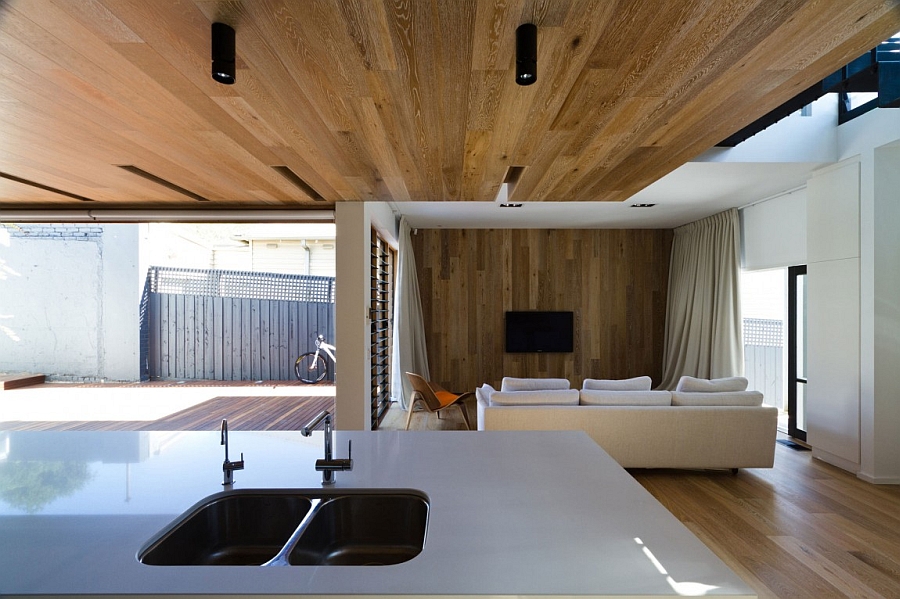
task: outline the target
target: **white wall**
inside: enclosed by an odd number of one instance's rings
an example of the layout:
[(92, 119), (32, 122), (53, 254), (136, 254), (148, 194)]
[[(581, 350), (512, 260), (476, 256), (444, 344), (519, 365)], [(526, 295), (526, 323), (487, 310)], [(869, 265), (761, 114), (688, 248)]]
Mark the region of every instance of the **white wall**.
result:
[(827, 94), (812, 104), (812, 115), (803, 117), (798, 111), (781, 120), (776, 124), (760, 132), (733, 148), (712, 148), (693, 161), (720, 161), (749, 163), (766, 162), (832, 162), (837, 159), (839, 139), (836, 127), (837, 105), (837, 94)]
[(370, 284), (371, 233), (373, 226), (389, 242), (395, 244), (398, 236), (396, 219), (387, 204), (374, 202), (337, 202), (335, 211), (336, 232), (336, 344), (339, 360), (336, 370), (335, 427), (344, 430), (370, 430), (371, 422), (370, 308)]
[[(806, 188), (810, 310), (809, 321), (810, 392), (809, 437), (815, 456), (851, 471), (869, 482), (900, 484), (900, 298), (900, 165), (900, 110), (875, 110), (836, 128), (839, 163), (814, 173)], [(781, 197), (744, 209), (745, 261), (749, 268), (764, 268), (785, 260), (781, 254), (792, 254), (797, 235), (786, 231), (784, 219), (799, 220), (789, 207), (780, 206)]]
[(900, 483), (900, 233), (900, 145), (892, 145), (874, 149), (874, 236), (874, 274), (872, 348), (872, 381), (868, 383), (864, 409), (862, 413), (864, 438), (861, 477), (874, 482)]
[(0, 372), (30, 372), (44, 374), (55, 380), (105, 380), (135, 381), (139, 379), (139, 309), (140, 291), (138, 265), (138, 225), (23, 225), (9, 232), (0, 249)]
[(806, 264), (807, 238), (807, 192), (804, 188), (745, 207), (740, 211), (742, 231), (742, 267), (746, 270), (761, 270)]

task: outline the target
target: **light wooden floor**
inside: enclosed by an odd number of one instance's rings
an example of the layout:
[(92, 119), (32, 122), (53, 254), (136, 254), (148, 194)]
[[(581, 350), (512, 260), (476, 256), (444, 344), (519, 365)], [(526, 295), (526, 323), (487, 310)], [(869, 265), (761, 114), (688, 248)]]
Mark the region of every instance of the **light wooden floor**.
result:
[[(900, 599), (900, 487), (871, 485), (844, 471), (814, 459), (808, 451), (795, 451), (778, 443), (774, 469), (746, 469), (733, 476), (730, 472), (704, 471), (629, 470), (637, 480), (755, 590), (761, 598), (800, 598), (821, 599), (846, 597)], [(439, 420), (432, 414), (414, 414), (411, 430), (462, 430), (462, 419), (453, 411)], [(394, 405), (382, 421), (382, 429), (404, 429), (406, 412)], [(469, 411), (474, 419), (474, 405)]]
[[(466, 426), (459, 410), (455, 408), (450, 408), (441, 413), (439, 418), (434, 414), (418, 410), (414, 413), (408, 430), (465, 430)], [(394, 403), (386, 412), (379, 426), (379, 430), (405, 430), (408, 412), (402, 409), (398, 404)], [(467, 403), (469, 419), (475, 429), (476, 418), (475, 401), (472, 397)]]

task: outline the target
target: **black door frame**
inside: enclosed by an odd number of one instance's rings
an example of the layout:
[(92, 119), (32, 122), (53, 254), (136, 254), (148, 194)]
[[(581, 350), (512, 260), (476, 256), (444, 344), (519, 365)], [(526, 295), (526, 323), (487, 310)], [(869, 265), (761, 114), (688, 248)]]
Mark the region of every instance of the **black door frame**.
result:
[(797, 394), (798, 384), (807, 385), (805, 371), (803, 377), (798, 376), (797, 351), (797, 322), (798, 318), (797, 301), (797, 283), (798, 277), (807, 275), (807, 265), (788, 267), (788, 312), (787, 316), (788, 324), (788, 395), (787, 400), (788, 422), (788, 436), (806, 442), (806, 431), (798, 427), (797, 420)]

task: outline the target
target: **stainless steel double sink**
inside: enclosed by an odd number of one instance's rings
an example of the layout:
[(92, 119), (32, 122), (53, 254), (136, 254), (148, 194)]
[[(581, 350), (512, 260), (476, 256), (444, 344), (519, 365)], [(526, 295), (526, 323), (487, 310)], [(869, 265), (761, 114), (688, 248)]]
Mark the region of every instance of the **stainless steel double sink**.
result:
[(397, 564), (410, 560), (421, 552), (424, 546), (429, 510), (428, 497), (419, 491), (406, 489), (242, 489), (217, 493), (200, 501), (152, 538), (138, 553), (138, 561), (150, 565), (245, 565), (268, 566), (341, 565), (364, 566)]

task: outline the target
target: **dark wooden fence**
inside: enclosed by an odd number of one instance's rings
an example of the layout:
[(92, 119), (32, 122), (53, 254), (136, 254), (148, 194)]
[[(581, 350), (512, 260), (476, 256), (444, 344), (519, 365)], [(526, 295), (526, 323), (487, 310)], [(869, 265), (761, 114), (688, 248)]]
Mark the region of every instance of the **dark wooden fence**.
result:
[(314, 343), (317, 333), (321, 333), (331, 342), (334, 338), (334, 277), (328, 277), (233, 271), (182, 269), (151, 267), (148, 272), (141, 309), (141, 360), (144, 379), (273, 380), (296, 380), (293, 368), (296, 357), (315, 348)]

